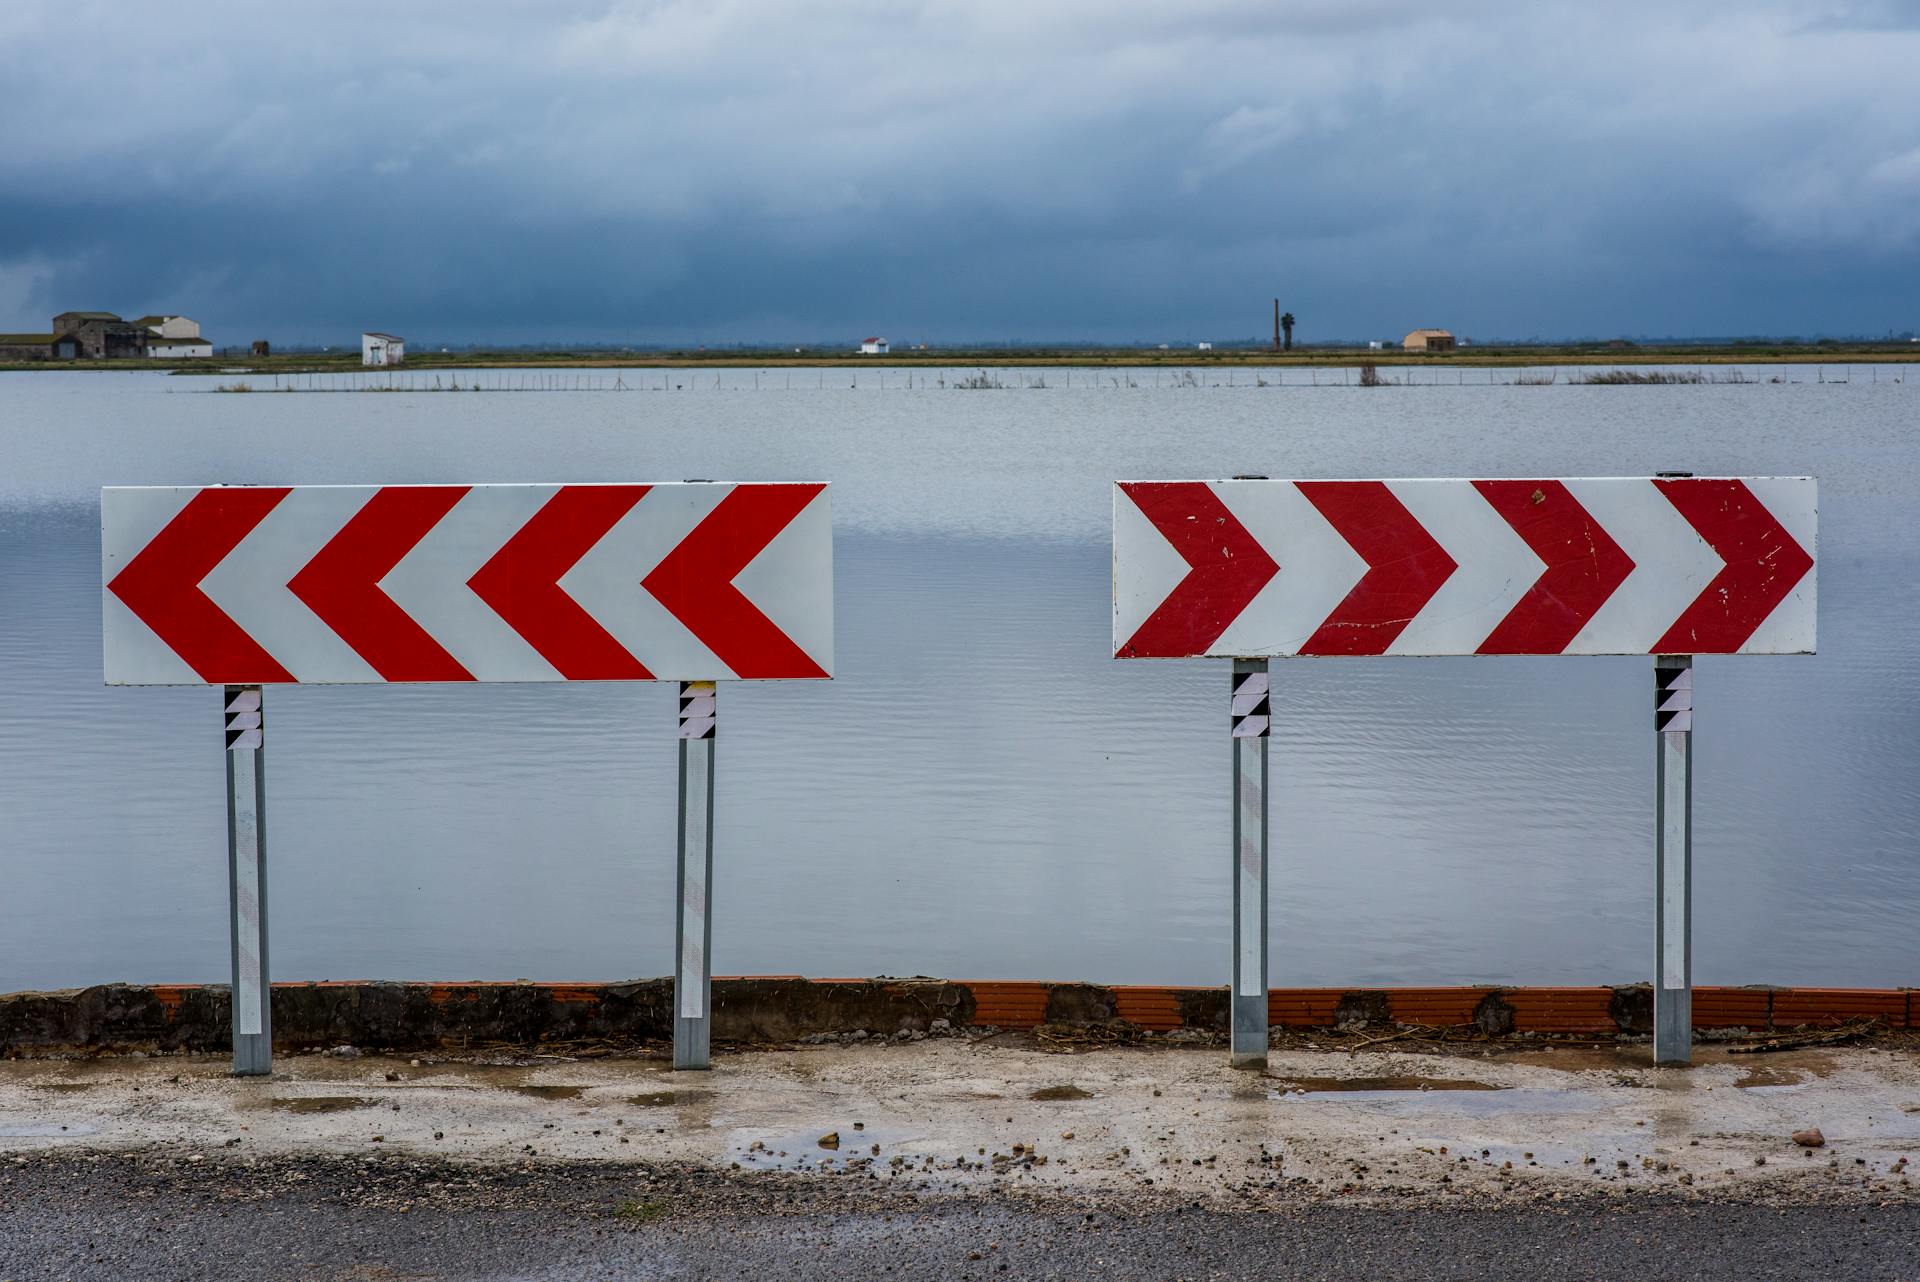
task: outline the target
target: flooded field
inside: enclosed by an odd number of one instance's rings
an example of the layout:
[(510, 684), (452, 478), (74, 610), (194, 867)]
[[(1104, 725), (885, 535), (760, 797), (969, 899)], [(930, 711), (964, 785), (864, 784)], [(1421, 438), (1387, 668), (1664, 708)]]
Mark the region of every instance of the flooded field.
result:
[[(0, 991), (103, 981), (224, 981), (228, 969), (223, 791), (217, 694), (203, 689), (102, 689), (97, 487), (113, 483), (826, 479), (835, 486), (838, 664), (830, 685), (729, 685), (722, 693), (713, 956), (719, 973), (906, 974), (1189, 983), (1224, 982), (1229, 884), (1225, 664), (1108, 659), (1109, 482), (1134, 477), (1556, 476), (1652, 473), (1815, 474), (1821, 479), (1820, 652), (1812, 658), (1707, 658), (1697, 665), (1695, 978), (1698, 983), (1913, 984), (1912, 919), (1920, 898), (1920, 618), (1911, 604), (1920, 513), (1920, 387), (1906, 366), (1838, 376), (1794, 366), (1781, 382), (1573, 386), (1497, 381), (1373, 387), (1170, 382), (1169, 371), (1058, 371), (972, 388), (835, 371), (725, 371), (718, 386), (555, 395), (208, 395), (219, 378), (52, 373), (0, 376), (0, 849), (8, 879), (0, 938)], [(1647, 660), (1614, 659), (1300, 660), (1275, 665), (1273, 975), (1276, 984), (1631, 982), (1651, 974), (1653, 754)], [(267, 758), (274, 965), (277, 978), (605, 979), (667, 973), (672, 944), (675, 704), (668, 687), (270, 689)]]

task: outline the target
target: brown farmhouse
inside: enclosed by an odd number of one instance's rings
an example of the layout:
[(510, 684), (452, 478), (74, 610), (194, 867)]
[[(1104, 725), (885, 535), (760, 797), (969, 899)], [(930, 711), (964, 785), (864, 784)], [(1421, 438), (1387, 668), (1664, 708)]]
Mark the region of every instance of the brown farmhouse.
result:
[(69, 339), (75, 344), (75, 355), (81, 359), (139, 358), (146, 355), (150, 331), (138, 323), (126, 321), (111, 312), (90, 311), (61, 313), (53, 318), (53, 330), (62, 340)]
[(74, 358), (78, 347), (72, 337), (50, 333), (27, 333), (23, 334), (0, 334), (0, 363), (43, 361)]
[(1430, 329), (1417, 329), (1407, 334), (1403, 340), (1403, 349), (1407, 351), (1426, 351), (1430, 352), (1453, 351), (1457, 346), (1455, 338), (1448, 330)]

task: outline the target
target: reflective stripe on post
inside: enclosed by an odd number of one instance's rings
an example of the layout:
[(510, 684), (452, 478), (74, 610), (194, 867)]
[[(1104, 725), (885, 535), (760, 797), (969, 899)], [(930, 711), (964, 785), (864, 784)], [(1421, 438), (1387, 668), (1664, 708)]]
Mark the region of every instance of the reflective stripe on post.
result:
[(231, 970), (231, 1013), (234, 1074), (250, 1076), (270, 1075), (272, 1050), (270, 974), (268, 952), (266, 850), (264, 810), (264, 725), (263, 692), (259, 686), (226, 686), (224, 704), (228, 809)]
[(1234, 1067), (1265, 1068), (1268, 1048), (1267, 962), (1268, 948), (1268, 903), (1267, 746), (1271, 723), (1269, 673), (1267, 659), (1235, 659), (1230, 710), (1233, 781), (1233, 929), (1231, 1005), (1231, 1062)]
[(712, 846), (714, 759), (717, 722), (717, 686), (714, 681), (681, 682), (679, 694), (679, 791), (675, 1001), (673, 1067), (677, 1070), (702, 1070), (710, 1068), (711, 911)]
[(1693, 716), (1693, 675), (1691, 655), (1663, 655), (1655, 657), (1656, 787), (1656, 976), (1654, 987), (1654, 1061), (1659, 1064), (1685, 1064), (1691, 1062), (1691, 736)]

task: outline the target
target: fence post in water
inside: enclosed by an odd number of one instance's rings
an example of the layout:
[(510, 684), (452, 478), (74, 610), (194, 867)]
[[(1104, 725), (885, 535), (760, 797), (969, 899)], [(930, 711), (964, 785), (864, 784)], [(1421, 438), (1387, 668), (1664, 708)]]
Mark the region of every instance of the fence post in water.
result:
[(1656, 713), (1656, 982), (1654, 986), (1654, 1063), (1686, 1064), (1691, 1062), (1691, 738), (1693, 711), (1692, 656), (1658, 654), (1655, 658)]
[(226, 686), (223, 697), (228, 806), (231, 972), (232, 1071), (236, 1075), (270, 1075), (272, 1043), (267, 914), (267, 883), (264, 805), (263, 692), (261, 686)]
[(1234, 818), (1233, 930), (1230, 1063), (1237, 1068), (1265, 1068), (1268, 1054), (1268, 827), (1267, 823), (1268, 759), (1267, 747), (1271, 720), (1269, 661), (1263, 657), (1234, 659), (1230, 707)]
[(717, 685), (709, 680), (679, 683), (679, 763), (677, 911), (673, 1069), (702, 1070), (710, 1068), (711, 927), (710, 890), (712, 875), (713, 770), (717, 713)]

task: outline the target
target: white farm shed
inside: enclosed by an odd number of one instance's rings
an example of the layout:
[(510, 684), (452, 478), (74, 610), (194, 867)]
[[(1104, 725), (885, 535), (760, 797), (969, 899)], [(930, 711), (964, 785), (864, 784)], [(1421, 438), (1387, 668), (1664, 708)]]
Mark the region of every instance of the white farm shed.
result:
[(201, 331), (198, 323), (189, 318), (174, 314), (154, 314), (141, 317), (135, 323), (149, 330), (154, 334), (166, 339), (197, 339), (201, 337)]
[(403, 363), (405, 355), (405, 340), (399, 336), (378, 332), (364, 332), (362, 336), (362, 366), (395, 366)]
[(889, 354), (889, 344), (887, 338), (874, 336), (863, 339), (860, 350), (862, 354)]
[(156, 336), (148, 340), (148, 356), (159, 359), (196, 358), (209, 358), (214, 353), (210, 341), (200, 337), (164, 337)]

